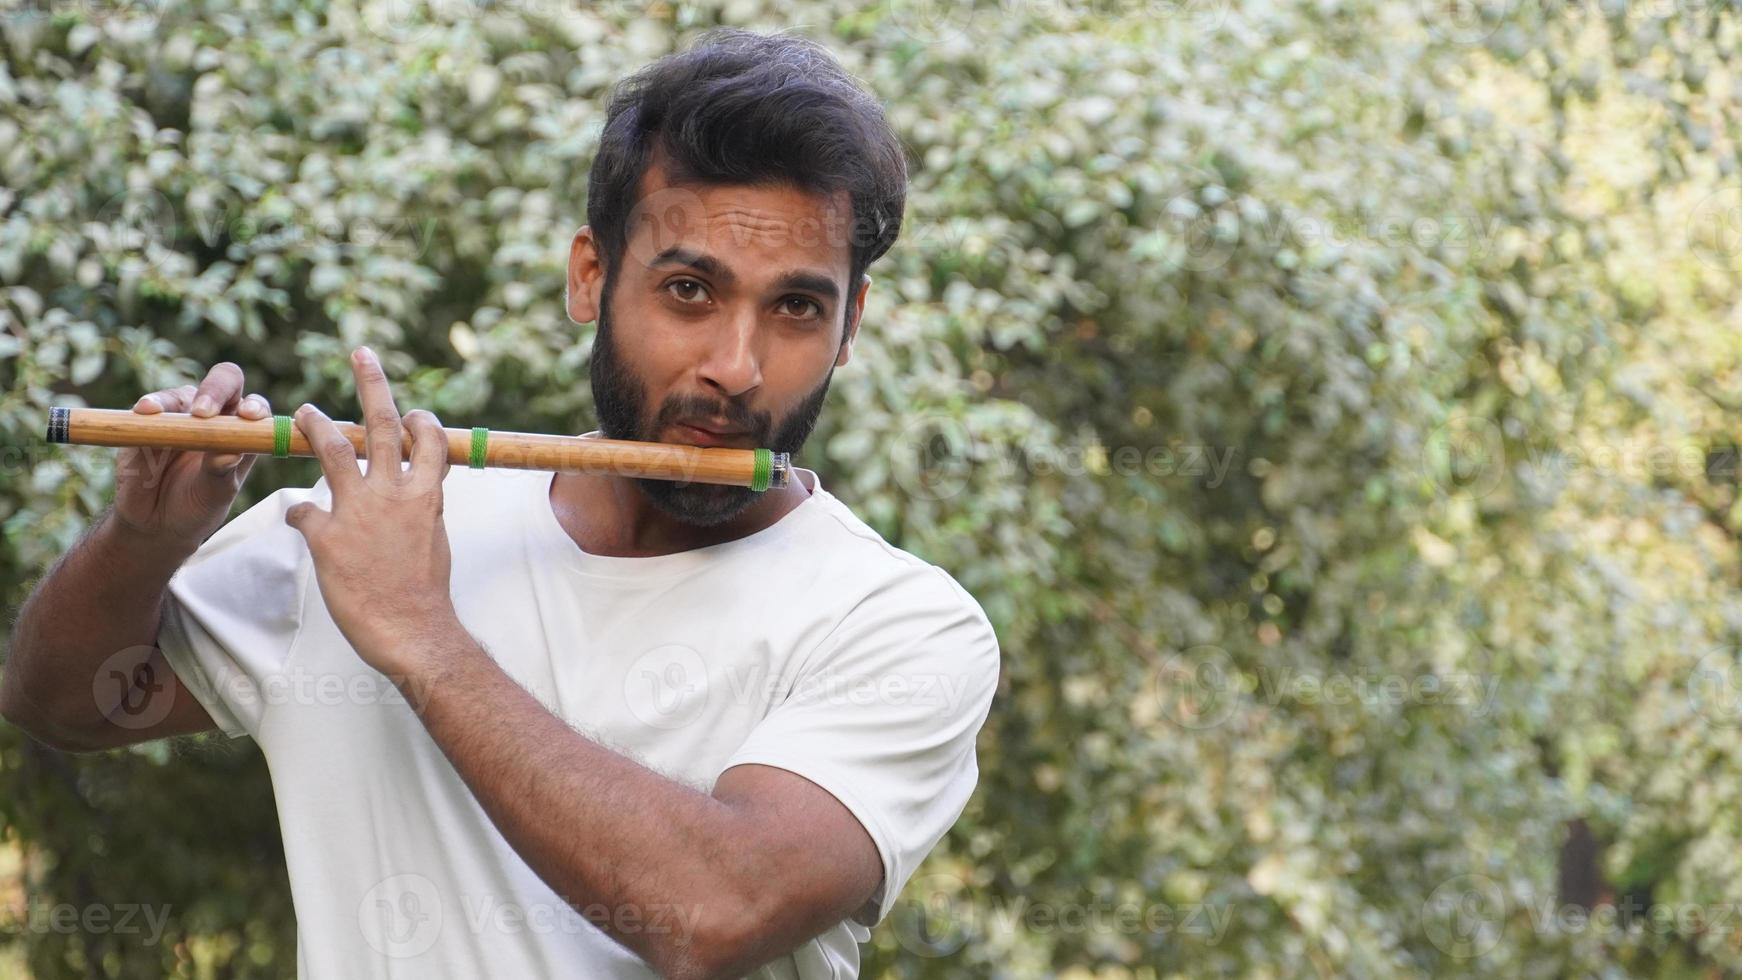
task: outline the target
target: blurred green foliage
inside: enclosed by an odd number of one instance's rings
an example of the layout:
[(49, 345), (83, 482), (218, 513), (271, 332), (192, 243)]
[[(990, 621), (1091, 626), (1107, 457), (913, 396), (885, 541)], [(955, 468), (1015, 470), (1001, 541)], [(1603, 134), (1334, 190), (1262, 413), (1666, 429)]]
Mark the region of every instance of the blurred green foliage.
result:
[[(948, 568), (987, 608), (1005, 645), (1004, 684), (981, 743), (981, 791), (867, 950), (866, 976), (1720, 976), (1742, 972), (1742, 676), (1736, 412), (1742, 408), (1736, 305), (1742, 214), (1737, 174), (1738, 22), (1732, 3), (1119, 0), (654, 3), (97, 0), (32, 6), (0, 5), (0, 519), (0, 591), (15, 606), (109, 499), (114, 454), (40, 445), (49, 405), (121, 406), (229, 358), (282, 410), (304, 400), (350, 412), (349, 347), (366, 341), (384, 354), (403, 408), (428, 407), (450, 424), (577, 432), (590, 428), (589, 337), (560, 310), (567, 239), (582, 221), (589, 155), (610, 83), (714, 24), (796, 29), (823, 39), (884, 98), (913, 158), (913, 188), (903, 242), (877, 267), (859, 357), (841, 373), (804, 461), (892, 541)], [(289, 977), (295, 942), (268, 780), (252, 745), (201, 738), (90, 757), (61, 756), (0, 733), (0, 843), (18, 857), (0, 936), (35, 976)], [(164, 940), (42, 926), (31, 907), (167, 904)], [(312, 462), (261, 464), (237, 509), (281, 486), (313, 483)]]

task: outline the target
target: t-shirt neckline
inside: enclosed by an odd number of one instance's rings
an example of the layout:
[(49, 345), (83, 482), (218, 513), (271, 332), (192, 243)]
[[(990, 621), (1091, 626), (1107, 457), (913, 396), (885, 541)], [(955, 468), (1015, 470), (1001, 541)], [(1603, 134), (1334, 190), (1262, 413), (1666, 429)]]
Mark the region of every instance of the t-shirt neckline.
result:
[(539, 478), (528, 481), (536, 495), (530, 505), (539, 537), (548, 536), (552, 547), (571, 568), (583, 574), (621, 581), (631, 579), (643, 581), (676, 576), (738, 553), (755, 549), (788, 536), (813, 513), (822, 511), (825, 490), (815, 472), (795, 465), (791, 473), (803, 484), (807, 476), (810, 491), (807, 497), (773, 524), (734, 540), (665, 555), (629, 557), (600, 555), (585, 551), (569, 534), (556, 517), (550, 498), (556, 472), (542, 473)]

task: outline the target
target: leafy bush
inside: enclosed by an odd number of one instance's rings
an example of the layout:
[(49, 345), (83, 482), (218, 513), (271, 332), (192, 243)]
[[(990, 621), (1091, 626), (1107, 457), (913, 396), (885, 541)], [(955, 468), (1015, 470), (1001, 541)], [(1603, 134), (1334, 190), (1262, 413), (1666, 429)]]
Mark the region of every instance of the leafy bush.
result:
[[(0, 583), (15, 605), (110, 496), (113, 454), (40, 445), (50, 404), (119, 406), (229, 358), (282, 410), (308, 399), (343, 415), (354, 399), (343, 352), (365, 341), (384, 354), (403, 408), (428, 407), (450, 424), (577, 432), (589, 428), (588, 339), (560, 310), (566, 240), (582, 220), (589, 153), (610, 83), (714, 24), (793, 28), (825, 39), (887, 102), (915, 163), (905, 238), (877, 267), (859, 357), (839, 375), (805, 462), (892, 541), (948, 568), (988, 609), (1006, 650), (1004, 684), (981, 743), (981, 791), (868, 950), (867, 976), (1714, 975), (1742, 970), (1733, 900), (1742, 877), (1736, 638), (1742, 627), (1733, 409), (1742, 405), (1742, 342), (1727, 328), (1738, 269), (1736, 18), (1727, 5), (1436, 5), (1358, 0), (1289, 6), (1226, 0), (625, 4), (95, 0), (0, 13), (0, 430), (6, 434)], [(289, 976), (295, 947), (269, 785), (253, 746), (198, 739), (72, 759), (0, 736), (0, 826), (20, 858), (21, 908), (139, 901), (171, 908), (164, 941), (18, 924), (7, 933), (37, 976)], [(319, 471), (291, 460), (261, 465), (239, 507)]]

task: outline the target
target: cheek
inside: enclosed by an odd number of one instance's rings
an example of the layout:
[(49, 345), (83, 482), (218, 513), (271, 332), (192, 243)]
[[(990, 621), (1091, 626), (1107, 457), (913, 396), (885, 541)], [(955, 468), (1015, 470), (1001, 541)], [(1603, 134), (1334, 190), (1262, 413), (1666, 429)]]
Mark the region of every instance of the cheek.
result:
[(670, 363), (681, 339), (660, 316), (658, 311), (640, 303), (630, 302), (620, 295), (611, 308), (611, 329), (612, 345), (618, 360), (639, 377), (650, 380), (650, 374), (662, 364)]
[(648, 322), (638, 338), (638, 342), (632, 355), (628, 355), (632, 368), (654, 392), (668, 391), (701, 359), (701, 353), (695, 346), (695, 332), (688, 333), (657, 322)]
[(763, 407), (772, 412), (776, 419), (783, 417), (797, 408), (815, 393), (828, 377), (833, 358), (819, 356), (813, 351), (794, 350), (789, 358), (779, 358), (763, 365), (764, 379)]

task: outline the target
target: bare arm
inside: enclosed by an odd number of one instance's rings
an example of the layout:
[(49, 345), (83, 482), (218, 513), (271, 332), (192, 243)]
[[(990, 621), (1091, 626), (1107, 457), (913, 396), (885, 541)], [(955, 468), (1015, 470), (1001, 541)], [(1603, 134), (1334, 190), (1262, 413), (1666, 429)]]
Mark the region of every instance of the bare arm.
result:
[(865, 906), (882, 879), (882, 865), (871, 838), (849, 810), (825, 790), (790, 772), (756, 764), (734, 767), (720, 777), (711, 796), (657, 774), (575, 732), (512, 680), (457, 623), (416, 668), (394, 676), (428, 729), (503, 835), (541, 878), (573, 907), (611, 912), (597, 924), (667, 977), (682, 980), (737, 977), (791, 950)]
[[(117, 461), (115, 502), (37, 584), (12, 627), (5, 670), (0, 677), (0, 716), (44, 743), (66, 751), (89, 751), (215, 728), (209, 714), (181, 684), (156, 644), (162, 609), (172, 575), (224, 521), (255, 456), (134, 448), (122, 451)], [(229, 414), (257, 420), (271, 416), (269, 403), (257, 393), (243, 398), (244, 380), (240, 367), (225, 361), (212, 367), (202, 383), (149, 393), (133, 406), (137, 413), (189, 412), (202, 418)]]
[(173, 735), (214, 729), (211, 717), (182, 686), (154, 644), (169, 580), (186, 556), (158, 548), (119, 525), (111, 510), (103, 516), (38, 584), (22, 608), (12, 633), (4, 676), (0, 676), (0, 715), (42, 742), (65, 751), (90, 751)]

